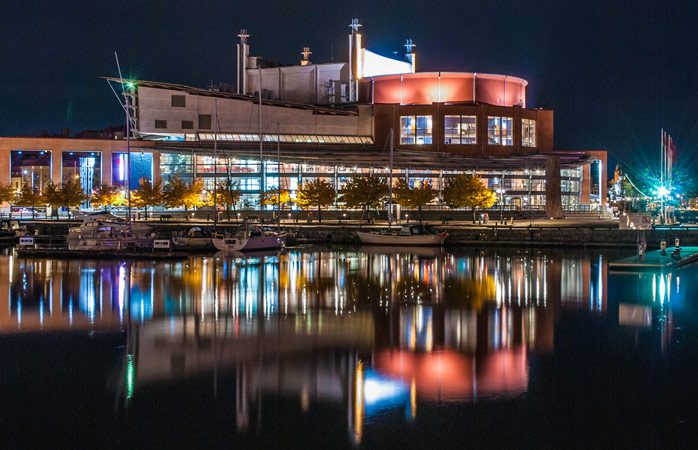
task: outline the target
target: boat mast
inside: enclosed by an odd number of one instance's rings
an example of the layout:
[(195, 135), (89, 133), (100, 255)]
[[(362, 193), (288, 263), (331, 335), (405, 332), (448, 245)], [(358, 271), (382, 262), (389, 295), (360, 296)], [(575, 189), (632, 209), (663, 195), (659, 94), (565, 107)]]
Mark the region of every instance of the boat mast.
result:
[(277, 231), (280, 232), (281, 214), (281, 172), (280, 149), (280, 125), (277, 121), (277, 175), (278, 179), (277, 192), (277, 206), (278, 224)]
[(263, 146), (262, 117), (262, 76), (261, 67), (258, 67), (258, 94), (259, 136), (259, 153), (260, 175), (260, 196), (259, 200), (260, 212), (264, 209), (263, 203), (264, 189), (265, 191), (264, 180)]
[(214, 231), (218, 222), (217, 199), (217, 174), (218, 168), (217, 145), (217, 138), (219, 122), (218, 121), (218, 116), (217, 99), (214, 99), (214, 118), (215, 122), (214, 127), (214, 175), (213, 198), (214, 226)]
[(392, 226), (393, 216), (393, 205), (392, 201), (393, 183), (393, 161), (394, 139), (394, 130), (395, 129), (391, 128), (389, 138), (390, 136), (389, 161), (389, 183), (388, 220), (388, 224), (390, 228)]

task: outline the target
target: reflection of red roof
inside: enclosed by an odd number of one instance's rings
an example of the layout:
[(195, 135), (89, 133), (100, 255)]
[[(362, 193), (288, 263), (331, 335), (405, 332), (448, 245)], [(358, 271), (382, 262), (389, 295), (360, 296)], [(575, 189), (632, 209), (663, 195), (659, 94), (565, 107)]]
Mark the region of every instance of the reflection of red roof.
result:
[(505, 349), (487, 355), (482, 359), (478, 358), (479, 363), (475, 364), (473, 357), (446, 350), (417, 354), (404, 351), (394, 351), (386, 350), (376, 355), (375, 367), (378, 371), (394, 378), (402, 379), (408, 386), (413, 378), (416, 384), (417, 396), (422, 400), (460, 401), (478, 396), (485, 396), (521, 392), (527, 389), (528, 377), (527, 355), (524, 347), (516, 349)]

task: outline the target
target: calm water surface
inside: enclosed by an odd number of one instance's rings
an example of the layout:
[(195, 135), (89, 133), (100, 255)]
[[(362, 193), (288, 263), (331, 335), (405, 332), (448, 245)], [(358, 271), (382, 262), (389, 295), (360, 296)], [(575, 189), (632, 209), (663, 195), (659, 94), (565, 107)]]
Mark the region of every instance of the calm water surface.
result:
[(615, 274), (608, 270), (608, 261), (625, 254), (584, 251), (526, 250), (389, 250), (311, 247), (268, 255), (195, 257), (175, 262), (22, 259), (10, 254), (0, 257), (0, 363), (0, 448), (695, 448), (698, 431), (698, 269), (692, 266), (673, 273)]

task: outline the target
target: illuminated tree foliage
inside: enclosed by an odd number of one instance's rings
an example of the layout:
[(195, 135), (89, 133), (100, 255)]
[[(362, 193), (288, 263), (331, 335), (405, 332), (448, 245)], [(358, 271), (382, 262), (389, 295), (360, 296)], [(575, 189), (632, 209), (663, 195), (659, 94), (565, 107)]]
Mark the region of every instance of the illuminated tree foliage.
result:
[(492, 206), (496, 203), (496, 194), (483, 185), (480, 178), (476, 175), (465, 174), (461, 174), (446, 181), (443, 191), (443, 203), (450, 208), (457, 208), (468, 207), (472, 208), (473, 214), (473, 223), (476, 219), (476, 212), (477, 208), (488, 208)]
[(216, 186), (215, 196), (216, 194), (216, 203), (225, 206), (228, 220), (230, 220), (230, 210), (232, 206), (237, 221), (236, 204), (240, 201), (241, 193), (238, 183), (231, 180), (232, 179), (228, 179)]
[(148, 208), (162, 205), (164, 201), (164, 197), (162, 189), (162, 183), (160, 178), (156, 179), (155, 183), (152, 183), (150, 179), (144, 177), (139, 180), (139, 186), (131, 192), (131, 201), (132, 205), (138, 208), (143, 208), (145, 213), (145, 219), (148, 220)]
[(321, 208), (328, 206), (333, 204), (338, 194), (330, 182), (318, 178), (313, 181), (303, 183), (302, 187), (298, 190), (297, 194), (296, 203), (302, 208), (309, 208), (313, 206), (317, 207), (319, 221), (321, 222)]
[(59, 205), (68, 208), (78, 207), (89, 199), (89, 197), (83, 190), (81, 185), (78, 180), (71, 179), (60, 185)]
[(0, 203), (13, 202), (16, 197), (16, 192), (14, 188), (11, 184), (0, 184)]
[(395, 202), (400, 205), (409, 208), (417, 208), (419, 212), (419, 219), (421, 222), (422, 216), (422, 207), (430, 203), (437, 195), (438, 191), (432, 187), (430, 182), (426, 181), (422, 182), (420, 186), (410, 187), (407, 179), (401, 178), (393, 189), (394, 199)]
[(184, 207), (187, 220), (188, 220), (188, 210), (208, 204), (209, 202), (204, 192), (204, 183), (202, 179), (198, 178), (194, 179), (191, 184), (188, 184), (177, 175), (169, 178), (168, 184), (164, 187), (163, 192), (165, 205), (170, 208)]
[(91, 197), (91, 202), (95, 205), (101, 206), (108, 210), (112, 206), (116, 206), (123, 205), (126, 201), (124, 193), (116, 186), (105, 184), (95, 190)]
[(345, 185), (339, 200), (340, 202), (344, 202), (348, 208), (363, 208), (362, 216), (366, 213), (369, 208), (376, 208), (380, 206), (387, 196), (389, 192), (388, 186), (384, 178), (382, 178), (371, 175), (364, 177), (357, 177), (352, 179)]
[(45, 203), (39, 190), (35, 188), (34, 189), (28, 184), (24, 184), (18, 194), (14, 203), (18, 206), (31, 208), (32, 212), (32, 218), (36, 217), (35, 216), (35, 207), (44, 206)]
[(289, 191), (285, 189), (272, 189), (264, 192), (262, 199), (263, 205), (270, 205), (275, 206), (280, 204), (282, 205), (289, 202), (291, 200)]

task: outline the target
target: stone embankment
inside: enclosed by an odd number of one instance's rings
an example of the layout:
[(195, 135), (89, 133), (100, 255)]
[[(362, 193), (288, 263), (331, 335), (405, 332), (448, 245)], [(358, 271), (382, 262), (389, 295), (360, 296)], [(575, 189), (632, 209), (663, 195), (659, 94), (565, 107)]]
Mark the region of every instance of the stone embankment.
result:
[[(440, 230), (448, 233), (447, 245), (483, 245), (520, 246), (633, 247), (637, 244), (638, 231), (618, 230), (617, 222), (603, 222), (589, 223), (560, 220), (552, 222), (544, 221), (526, 226), (518, 224), (510, 226), (458, 224), (436, 225)], [(385, 229), (385, 226), (359, 224), (317, 223), (309, 224), (287, 223), (280, 227), (290, 233), (289, 245), (308, 243), (341, 244), (360, 244), (356, 233), (357, 229), (371, 230)], [(645, 231), (649, 248), (658, 247), (661, 239), (666, 239), (669, 246), (673, 246), (675, 237), (680, 238), (681, 246), (698, 246), (698, 228), (672, 227)], [(69, 226), (76, 226), (79, 222), (55, 221), (34, 221), (25, 223), (31, 234), (60, 237), (66, 235)], [(180, 233), (194, 226), (212, 226), (203, 222), (155, 222), (150, 222), (158, 236), (167, 237)], [(238, 224), (223, 223), (218, 225), (219, 231), (233, 230)]]

